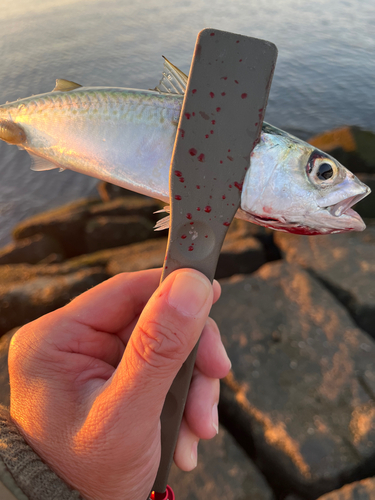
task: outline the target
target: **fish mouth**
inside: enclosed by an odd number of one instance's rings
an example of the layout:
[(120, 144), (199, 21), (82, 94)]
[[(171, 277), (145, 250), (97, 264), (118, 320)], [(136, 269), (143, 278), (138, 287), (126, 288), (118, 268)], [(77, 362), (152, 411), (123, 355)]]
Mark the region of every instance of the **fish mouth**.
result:
[(346, 198), (346, 199), (342, 200), (335, 204), (325, 207), (325, 208), (332, 216), (336, 217), (340, 217), (343, 215), (347, 215), (347, 216), (362, 220), (358, 213), (354, 211), (351, 207), (353, 206), (369, 194), (367, 190), (365, 193), (360, 194)]

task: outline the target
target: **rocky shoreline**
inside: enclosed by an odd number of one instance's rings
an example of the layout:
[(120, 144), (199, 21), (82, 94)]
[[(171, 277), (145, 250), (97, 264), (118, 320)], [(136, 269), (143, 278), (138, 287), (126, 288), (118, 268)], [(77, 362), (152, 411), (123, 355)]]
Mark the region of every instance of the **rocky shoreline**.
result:
[[(275, 232), (237, 220), (232, 223), (223, 247), (216, 275), (222, 285), (222, 298), (213, 308), (212, 315), (217, 322), (233, 365), (230, 375), (223, 381), (219, 408), (221, 425), (219, 436), (212, 441), (200, 443), (199, 463), (196, 470), (188, 474), (172, 469), (170, 481), (179, 500), (223, 499), (228, 500), (368, 500), (375, 497), (375, 413), (375, 207), (373, 193), (360, 213), (369, 225), (365, 232), (309, 237)], [(158, 267), (163, 263), (166, 245), (166, 231), (154, 232), (155, 212), (163, 207), (157, 202), (103, 183), (99, 185), (100, 198), (82, 200), (31, 218), (17, 225), (13, 233), (13, 243), (0, 250), (0, 402), (9, 405), (9, 383), (7, 371), (7, 355), (10, 339), (18, 327), (65, 304), (87, 289), (118, 273)], [(375, 177), (375, 165), (362, 171), (365, 183)]]

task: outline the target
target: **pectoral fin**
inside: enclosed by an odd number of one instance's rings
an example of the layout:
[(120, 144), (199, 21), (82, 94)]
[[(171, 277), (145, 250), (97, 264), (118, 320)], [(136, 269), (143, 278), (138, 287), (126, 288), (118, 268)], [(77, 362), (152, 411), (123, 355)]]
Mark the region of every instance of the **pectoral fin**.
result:
[(28, 151), (32, 161), (31, 170), (36, 171), (45, 171), (54, 169), (59, 168), (58, 166), (47, 160), (41, 157), (32, 154)]

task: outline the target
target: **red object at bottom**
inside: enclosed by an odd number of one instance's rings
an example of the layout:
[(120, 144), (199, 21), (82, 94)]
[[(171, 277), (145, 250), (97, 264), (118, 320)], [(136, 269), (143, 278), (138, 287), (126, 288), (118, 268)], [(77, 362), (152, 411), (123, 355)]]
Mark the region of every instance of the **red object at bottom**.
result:
[(166, 490), (164, 493), (152, 492), (150, 498), (150, 500), (175, 500), (175, 496), (173, 491), (171, 487), (168, 484)]

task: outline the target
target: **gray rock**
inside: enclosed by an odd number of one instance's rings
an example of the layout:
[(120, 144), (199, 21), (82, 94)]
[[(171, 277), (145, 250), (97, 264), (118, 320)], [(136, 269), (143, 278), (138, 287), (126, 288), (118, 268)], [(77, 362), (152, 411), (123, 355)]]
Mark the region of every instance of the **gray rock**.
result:
[(369, 478), (367, 479), (349, 484), (338, 490), (333, 491), (321, 497), (317, 500), (374, 500), (375, 496), (375, 478)]
[(282, 262), (265, 265), (250, 277), (236, 276), (223, 282), (222, 297), (213, 308), (212, 315), (219, 325), (225, 345), (233, 364), (233, 375), (223, 393), (221, 416), (223, 423), (255, 460), (268, 479), (306, 499), (312, 499), (343, 484), (346, 475), (375, 453), (375, 344), (367, 335), (356, 327), (347, 312), (321, 284), (298, 266)]
[(219, 279), (231, 276), (234, 274), (247, 274), (253, 272), (266, 262), (265, 252), (263, 246), (258, 239), (251, 236), (240, 236), (235, 233), (230, 233), (227, 237), (224, 242), (219, 258), (215, 275), (215, 279)]
[(104, 216), (123, 216), (140, 215), (154, 221), (158, 220), (160, 217), (156, 214), (154, 212), (162, 209), (165, 204), (144, 196), (143, 197), (137, 196), (129, 196), (125, 197), (120, 197), (107, 202), (94, 205), (90, 208), (90, 215), (95, 217)]
[(167, 242), (167, 238), (159, 238), (155, 240), (149, 240), (144, 242), (123, 247), (120, 251), (110, 257), (107, 264), (106, 269), (107, 273), (112, 276), (122, 272), (132, 272), (147, 269), (162, 267), (164, 262)]
[(280, 232), (275, 235), (276, 244), (280, 247), (288, 262), (294, 262), (313, 272), (349, 310), (358, 325), (375, 338), (375, 244), (375, 226), (369, 226), (364, 232), (360, 233), (355, 232), (313, 237), (294, 235)]
[(89, 253), (104, 249), (122, 246), (146, 240), (154, 237), (153, 223), (145, 217), (139, 216), (114, 216), (104, 217), (91, 218), (87, 223), (85, 229), (85, 239), (87, 251)]
[(364, 183), (369, 186), (372, 191), (370, 195), (369, 195), (358, 204), (354, 209), (364, 218), (370, 218), (375, 219), (375, 174), (358, 174), (359, 179)]
[(8, 354), (10, 342), (13, 336), (19, 328), (15, 328), (4, 335), (0, 339), (0, 405), (3, 405), (9, 407), (10, 403), (9, 373), (8, 370)]
[(63, 255), (63, 250), (60, 244), (55, 239), (45, 234), (38, 234), (31, 237), (16, 241), (0, 249), (0, 265), (23, 263), (35, 264), (52, 255), (58, 255), (61, 259)]
[(0, 336), (20, 324), (23, 324), (33, 320), (49, 312), (65, 305), (75, 297), (86, 290), (108, 278), (108, 275), (99, 268), (93, 268), (84, 270), (71, 274), (52, 276), (51, 275), (37, 276), (25, 282), (21, 280), (17, 281), (9, 281), (6, 283), (1, 282), (0, 287)]
[(198, 465), (192, 472), (185, 473), (173, 466), (168, 481), (174, 491), (177, 500), (273, 500), (272, 492), (263, 477), (225, 429), (221, 426), (219, 435), (212, 440), (199, 442)]
[(15, 240), (28, 238), (37, 234), (44, 234), (50, 236), (58, 241), (63, 248), (67, 257), (72, 257), (86, 252), (85, 241), (83, 237), (84, 229), (87, 220), (90, 214), (89, 210), (92, 205), (99, 201), (95, 199), (86, 199), (71, 203), (62, 207), (39, 214), (19, 223), (13, 231), (13, 236)]

